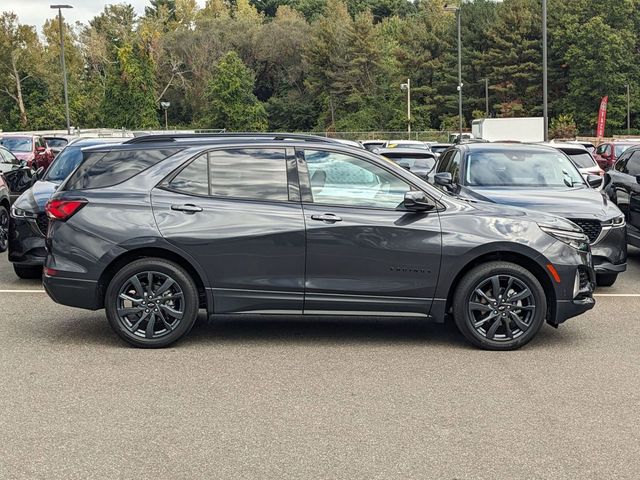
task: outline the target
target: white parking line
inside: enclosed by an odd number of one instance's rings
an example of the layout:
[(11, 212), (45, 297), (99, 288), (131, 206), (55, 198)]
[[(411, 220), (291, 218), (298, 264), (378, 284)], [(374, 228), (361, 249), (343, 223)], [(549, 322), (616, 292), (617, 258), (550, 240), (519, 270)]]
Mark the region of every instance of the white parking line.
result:
[(28, 289), (18, 290), (13, 290), (9, 289), (11, 290), (0, 290), (0, 293), (45, 293), (45, 290), (36, 290), (32, 289), (26, 290)]

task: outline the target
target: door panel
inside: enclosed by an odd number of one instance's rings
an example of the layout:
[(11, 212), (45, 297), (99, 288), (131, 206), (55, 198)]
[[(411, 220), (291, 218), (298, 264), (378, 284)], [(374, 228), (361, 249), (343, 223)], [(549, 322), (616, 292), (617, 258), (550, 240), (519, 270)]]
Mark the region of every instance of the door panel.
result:
[[(427, 214), (392, 211), (338, 207), (328, 207), (305, 204), (304, 211), (307, 228), (307, 247), (305, 313), (335, 312), (340, 313), (363, 313), (374, 312), (395, 315), (428, 315), (436, 287), (440, 267), (441, 247), (440, 223), (437, 212)], [(312, 217), (332, 213), (342, 220), (336, 223), (312, 219)]]

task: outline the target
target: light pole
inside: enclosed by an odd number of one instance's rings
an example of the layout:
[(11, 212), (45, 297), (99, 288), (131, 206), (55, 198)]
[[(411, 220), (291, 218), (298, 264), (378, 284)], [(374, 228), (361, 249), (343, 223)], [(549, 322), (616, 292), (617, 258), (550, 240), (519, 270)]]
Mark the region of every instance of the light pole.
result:
[(67, 131), (68, 135), (72, 134), (71, 133), (70, 125), (69, 106), (68, 95), (67, 74), (66, 69), (64, 47), (63, 26), (63, 22), (61, 10), (64, 9), (69, 9), (74, 8), (70, 5), (62, 4), (58, 4), (56, 5), (50, 5), (50, 8), (58, 10), (59, 26), (59, 30), (61, 50), (61, 62), (63, 73), (64, 94), (65, 104), (65, 108)]
[(459, 101), (459, 142), (462, 142), (463, 122), (462, 93), (462, 89), (463, 85), (462, 80), (462, 53), (461, 30), (461, 7), (446, 5), (444, 7), (445, 11), (451, 12), (456, 14), (457, 20), (458, 53), (458, 86), (457, 86)]
[(411, 81), (409, 77), (406, 83), (401, 83), (401, 90), (407, 90), (407, 130), (410, 140), (411, 128)]
[(627, 135), (631, 135), (631, 123), (630, 102), (630, 84), (626, 84), (627, 98)]
[(168, 130), (168, 109), (170, 106), (170, 102), (160, 102), (160, 105), (163, 110), (164, 110), (165, 124), (165, 130)]
[(485, 77), (485, 108), (486, 118), (489, 118), (489, 79)]
[(544, 139), (546, 143), (549, 139), (548, 128), (549, 127), (548, 116), (548, 63), (547, 40), (547, 0), (542, 0), (542, 38), (543, 46), (542, 44), (543, 64), (543, 100), (544, 134)]

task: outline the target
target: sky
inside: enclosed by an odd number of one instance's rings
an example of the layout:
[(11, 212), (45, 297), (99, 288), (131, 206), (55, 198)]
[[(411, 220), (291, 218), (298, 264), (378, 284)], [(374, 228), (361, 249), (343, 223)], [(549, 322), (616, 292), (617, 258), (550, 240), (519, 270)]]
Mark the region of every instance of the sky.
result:
[[(75, 8), (68, 10), (63, 10), (63, 16), (67, 22), (72, 23), (79, 21), (85, 23), (103, 10), (106, 5), (114, 3), (128, 3), (132, 5), (138, 14), (143, 14), (145, 6), (149, 5), (149, 0), (129, 0), (123, 1), (115, 0), (106, 2), (98, 0), (0, 0), (0, 11), (12, 11), (18, 15), (20, 23), (34, 25), (40, 33), (46, 19), (53, 18), (57, 15), (57, 10), (50, 9), (50, 4), (66, 4), (71, 5)], [(206, 0), (198, 0), (198, 2), (202, 7)]]

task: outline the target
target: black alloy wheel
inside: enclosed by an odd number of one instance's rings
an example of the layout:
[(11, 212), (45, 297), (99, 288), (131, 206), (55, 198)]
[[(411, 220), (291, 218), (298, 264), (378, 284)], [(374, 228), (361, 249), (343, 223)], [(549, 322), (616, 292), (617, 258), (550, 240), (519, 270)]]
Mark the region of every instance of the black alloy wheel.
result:
[(9, 213), (5, 206), (0, 205), (0, 252), (4, 252), (8, 249), (9, 227)]
[(453, 307), (455, 323), (466, 338), (479, 347), (492, 350), (510, 350), (518, 348), (529, 342), (538, 332), (544, 322), (547, 311), (547, 303), (544, 290), (536, 277), (528, 270), (518, 265), (507, 262), (489, 262), (473, 269), (462, 278), (454, 297)]
[(172, 262), (163, 259), (152, 258), (138, 260), (122, 268), (110, 282), (105, 299), (108, 319), (112, 327), (121, 337), (134, 346), (151, 348), (168, 346), (189, 332), (196, 319), (198, 310), (198, 292), (193, 280), (183, 268)]

